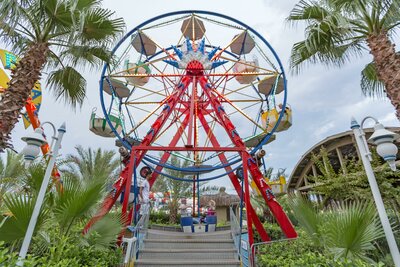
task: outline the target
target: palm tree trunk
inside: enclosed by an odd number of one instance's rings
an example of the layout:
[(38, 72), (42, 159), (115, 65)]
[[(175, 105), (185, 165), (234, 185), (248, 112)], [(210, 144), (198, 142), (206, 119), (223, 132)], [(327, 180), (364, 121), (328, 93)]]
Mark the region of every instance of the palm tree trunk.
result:
[(396, 116), (400, 121), (400, 55), (396, 54), (395, 50), (395, 46), (390, 40), (387, 32), (383, 32), (376, 35), (371, 35), (367, 38), (367, 42), (370, 49), (370, 52), (373, 56), (376, 66), (378, 77), (385, 85), (386, 93), (392, 104), (396, 110)]
[(48, 43), (34, 43), (28, 47), (27, 51), (17, 64), (15, 69), (12, 70), (11, 79), (8, 88), (5, 92), (0, 102), (0, 152), (9, 147), (13, 147), (10, 143), (11, 138), (10, 134), (15, 125), (18, 121), (22, 110), (27, 100), (36, 81), (40, 79), (41, 75), (41, 71), (46, 61), (46, 56), (49, 51)]

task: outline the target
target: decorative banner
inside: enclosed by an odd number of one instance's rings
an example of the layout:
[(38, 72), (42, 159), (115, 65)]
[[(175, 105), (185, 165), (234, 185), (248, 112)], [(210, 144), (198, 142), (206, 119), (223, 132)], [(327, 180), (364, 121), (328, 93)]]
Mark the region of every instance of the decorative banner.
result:
[(0, 59), (2, 63), (4, 68), (7, 69), (11, 69), (15, 68), (15, 65), (18, 60), (18, 57), (12, 53), (8, 51), (1, 49), (0, 50)]
[[(0, 49), (0, 61), (2, 62), (4, 69), (11, 69), (15, 68), (15, 63), (20, 59), (10, 52), (5, 50)], [(41, 106), (42, 98), (42, 92), (40, 83), (37, 81), (34, 86), (32, 90), (30, 95), (32, 102), (36, 108), (36, 116), (39, 111)], [(0, 71), (0, 95), (8, 86), (9, 78), (2, 68)], [(25, 129), (29, 127), (31, 123), (27, 114), (26, 113), (22, 115)]]
[(7, 75), (4, 71), (4, 70), (0, 68), (0, 94), (3, 93), (8, 86), (8, 84), (7, 84), (9, 80), (8, 76)]

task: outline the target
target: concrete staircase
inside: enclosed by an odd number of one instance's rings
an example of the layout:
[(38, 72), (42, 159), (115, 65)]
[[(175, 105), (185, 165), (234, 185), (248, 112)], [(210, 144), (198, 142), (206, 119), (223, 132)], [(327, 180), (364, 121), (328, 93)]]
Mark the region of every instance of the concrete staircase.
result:
[(240, 266), (240, 262), (237, 258), (237, 254), (230, 231), (220, 231), (209, 233), (193, 233), (171, 232), (155, 230), (149, 229), (147, 237), (144, 241), (144, 248), (140, 251), (138, 260), (136, 261), (135, 266), (157, 267), (162, 266), (188, 266), (193, 267), (202, 266), (231, 267)]

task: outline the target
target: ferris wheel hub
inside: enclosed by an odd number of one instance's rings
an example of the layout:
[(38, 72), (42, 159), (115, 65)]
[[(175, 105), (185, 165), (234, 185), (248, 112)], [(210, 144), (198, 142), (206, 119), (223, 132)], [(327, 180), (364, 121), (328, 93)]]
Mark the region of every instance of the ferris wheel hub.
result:
[(202, 63), (196, 60), (193, 60), (188, 63), (186, 68), (187, 72), (187, 74), (192, 75), (199, 75), (203, 74), (203, 72), (204, 68)]

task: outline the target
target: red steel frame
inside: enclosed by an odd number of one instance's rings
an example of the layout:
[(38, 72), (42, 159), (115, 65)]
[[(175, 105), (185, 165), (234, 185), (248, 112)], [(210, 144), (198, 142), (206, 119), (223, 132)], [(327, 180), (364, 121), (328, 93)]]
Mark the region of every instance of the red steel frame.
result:
[[(221, 103), (224, 99), (213, 87), (199, 66), (200, 62), (194, 62), (193, 69), (187, 68), (187, 72), (181, 79), (171, 95), (164, 101), (165, 105), (161, 113), (155, 121), (139, 146), (132, 147), (130, 159), (120, 176), (113, 186), (113, 190), (108, 194), (99, 211), (86, 225), (83, 232), (87, 232), (93, 224), (109, 212), (124, 188), (126, 193), (130, 191), (133, 173), (145, 155), (148, 150), (177, 151), (212, 151), (221, 152), (234, 151), (240, 153), (243, 165), (244, 193), (243, 199), (245, 203), (250, 247), (254, 243), (253, 230), (253, 224), (263, 241), (269, 241), (270, 237), (268, 235), (250, 203), (249, 173), (257, 186), (268, 206), (287, 238), (296, 238), (297, 234), (293, 226), (280, 205), (276, 200), (269, 185), (264, 181), (263, 176), (252, 156), (248, 153), (243, 142), (225, 111)], [(174, 109), (183, 114), (184, 119), (167, 147), (154, 147), (152, 144)], [(210, 114), (210, 107), (215, 115), (215, 119), (226, 131), (235, 147), (221, 147), (206, 120), (205, 116)], [(207, 134), (213, 147), (197, 147), (197, 120), (199, 120)], [(129, 194), (125, 194), (122, 206), (122, 213), (126, 225), (131, 224), (132, 216), (138, 207), (132, 207), (128, 213)], [(237, 193), (241, 195), (242, 190), (239, 179), (232, 171), (231, 166), (226, 166), (225, 169)], [(163, 169), (162, 165), (168, 161), (170, 153), (168, 152), (163, 154), (160, 160), (161, 165), (157, 165), (150, 181), (151, 187), (159, 174)], [(198, 107), (197, 84), (201, 87), (207, 100), (206, 106)], [(176, 146), (183, 133), (189, 125), (188, 144), (183, 147)], [(217, 156), (223, 165), (229, 162), (223, 152)], [(190, 83), (193, 87), (192, 96), (186, 92)], [(175, 107), (179, 103), (187, 108), (183, 110)], [(189, 96), (187, 102), (182, 99), (185, 93)]]

